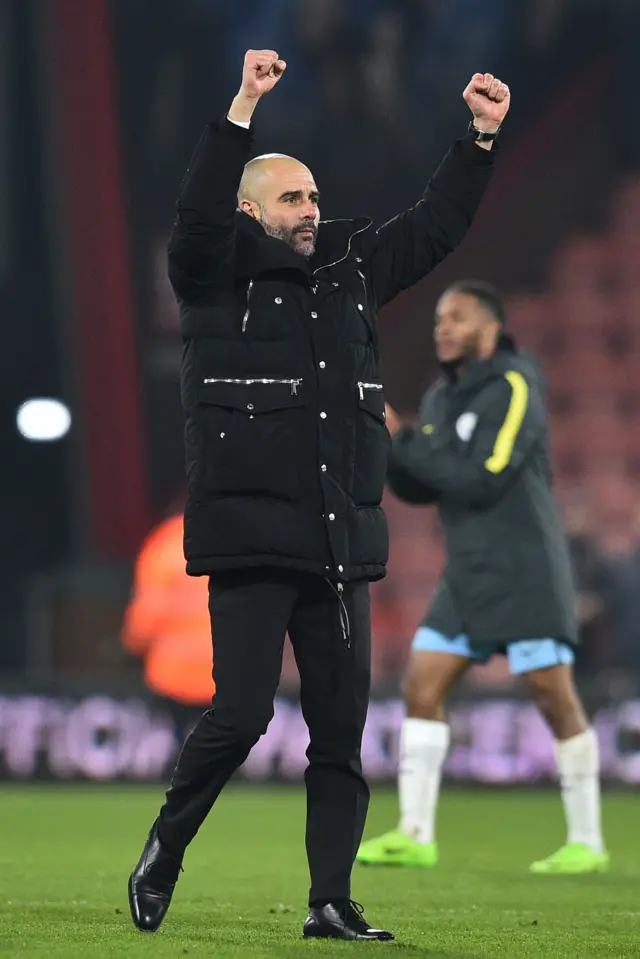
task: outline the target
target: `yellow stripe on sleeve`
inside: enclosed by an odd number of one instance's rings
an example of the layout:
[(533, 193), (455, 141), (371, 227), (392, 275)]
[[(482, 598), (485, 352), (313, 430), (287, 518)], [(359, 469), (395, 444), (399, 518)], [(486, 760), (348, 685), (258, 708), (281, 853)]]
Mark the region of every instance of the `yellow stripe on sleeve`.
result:
[(529, 390), (526, 380), (519, 372), (511, 370), (505, 373), (505, 377), (512, 387), (512, 395), (506, 417), (497, 436), (492, 454), (485, 462), (485, 469), (494, 474), (500, 474), (508, 465), (512, 455), (514, 445), (527, 408)]

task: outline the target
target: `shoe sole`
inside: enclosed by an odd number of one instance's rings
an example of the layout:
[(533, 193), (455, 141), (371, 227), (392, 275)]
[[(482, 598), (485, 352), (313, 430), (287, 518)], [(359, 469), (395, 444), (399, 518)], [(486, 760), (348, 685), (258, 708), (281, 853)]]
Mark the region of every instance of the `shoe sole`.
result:
[(558, 876), (567, 875), (585, 875), (597, 873), (601, 874), (609, 871), (611, 862), (607, 861), (595, 864), (589, 868), (585, 869), (536, 869), (533, 864), (529, 869), (530, 873), (534, 875), (554, 875)]
[(354, 941), (363, 941), (390, 942), (394, 941), (395, 937), (391, 935), (389, 938), (379, 939), (358, 935), (350, 936), (326, 934), (327, 935), (321, 935), (313, 933), (310, 934), (303, 932), (301, 939), (302, 938), (306, 940), (313, 940)]
[(311, 933), (311, 934), (303, 932), (302, 938), (306, 940), (323, 940), (346, 941), (357, 941), (357, 936), (350, 936), (327, 934), (322, 935), (315, 933)]
[(577, 876), (584, 875), (603, 874), (609, 871), (609, 866), (598, 866), (593, 868), (578, 870), (540, 870), (530, 869), (530, 873), (533, 875), (544, 876)]

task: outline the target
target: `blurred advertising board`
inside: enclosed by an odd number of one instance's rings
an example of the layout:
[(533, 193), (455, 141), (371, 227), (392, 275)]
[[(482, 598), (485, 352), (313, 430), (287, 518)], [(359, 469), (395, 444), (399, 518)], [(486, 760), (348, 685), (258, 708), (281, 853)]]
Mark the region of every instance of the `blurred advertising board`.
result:
[[(185, 732), (199, 713), (176, 711), (169, 702), (101, 695), (70, 697), (47, 695), (13, 694), (0, 696), (0, 781), (162, 782), (169, 777)], [(548, 782), (555, 776), (552, 737), (531, 705), (515, 699), (486, 699), (461, 700), (452, 705), (450, 712), (454, 743), (446, 766), (446, 778), (452, 782), (512, 785)], [(247, 782), (299, 781), (306, 765), (307, 732), (297, 703), (278, 698), (272, 723), (237, 775)], [(600, 741), (603, 777), (612, 784), (640, 785), (640, 698), (605, 704), (594, 711), (593, 720)], [(397, 765), (398, 741), (404, 706), (398, 698), (372, 701), (363, 742), (363, 761), (370, 782), (393, 782)]]

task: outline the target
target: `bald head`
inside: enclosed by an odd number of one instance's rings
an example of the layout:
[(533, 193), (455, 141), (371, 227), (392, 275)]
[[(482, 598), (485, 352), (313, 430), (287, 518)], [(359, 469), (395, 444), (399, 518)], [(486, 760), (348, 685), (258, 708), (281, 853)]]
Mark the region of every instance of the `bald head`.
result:
[(266, 185), (279, 177), (298, 174), (302, 176), (306, 174), (312, 181), (313, 179), (308, 168), (294, 158), (283, 154), (273, 153), (256, 157), (246, 164), (238, 191), (238, 198), (239, 204), (244, 200), (254, 200), (259, 202)]
[(238, 203), (241, 210), (260, 222), (268, 234), (286, 242), (299, 254), (308, 257), (314, 253), (319, 217), (318, 201), (319, 195), (314, 179), (309, 169), (297, 159), (281, 154), (266, 154), (250, 161), (245, 167), (238, 191)]

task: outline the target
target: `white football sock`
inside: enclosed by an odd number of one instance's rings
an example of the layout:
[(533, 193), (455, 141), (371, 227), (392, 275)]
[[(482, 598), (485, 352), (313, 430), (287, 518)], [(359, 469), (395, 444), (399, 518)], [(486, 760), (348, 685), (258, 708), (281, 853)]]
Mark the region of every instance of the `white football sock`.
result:
[(440, 786), (442, 768), (445, 760), (450, 740), (450, 727), (446, 723), (414, 718), (406, 718), (403, 723), (400, 740), (399, 797), (401, 818), (399, 827), (400, 831), (422, 843), (428, 843), (435, 839), (435, 818)]
[(582, 843), (600, 854), (604, 849), (601, 824), (600, 785), (599, 778), (599, 752), (597, 738), (594, 729), (590, 728), (584, 732), (563, 741), (556, 741), (556, 756), (567, 829), (567, 843)]

